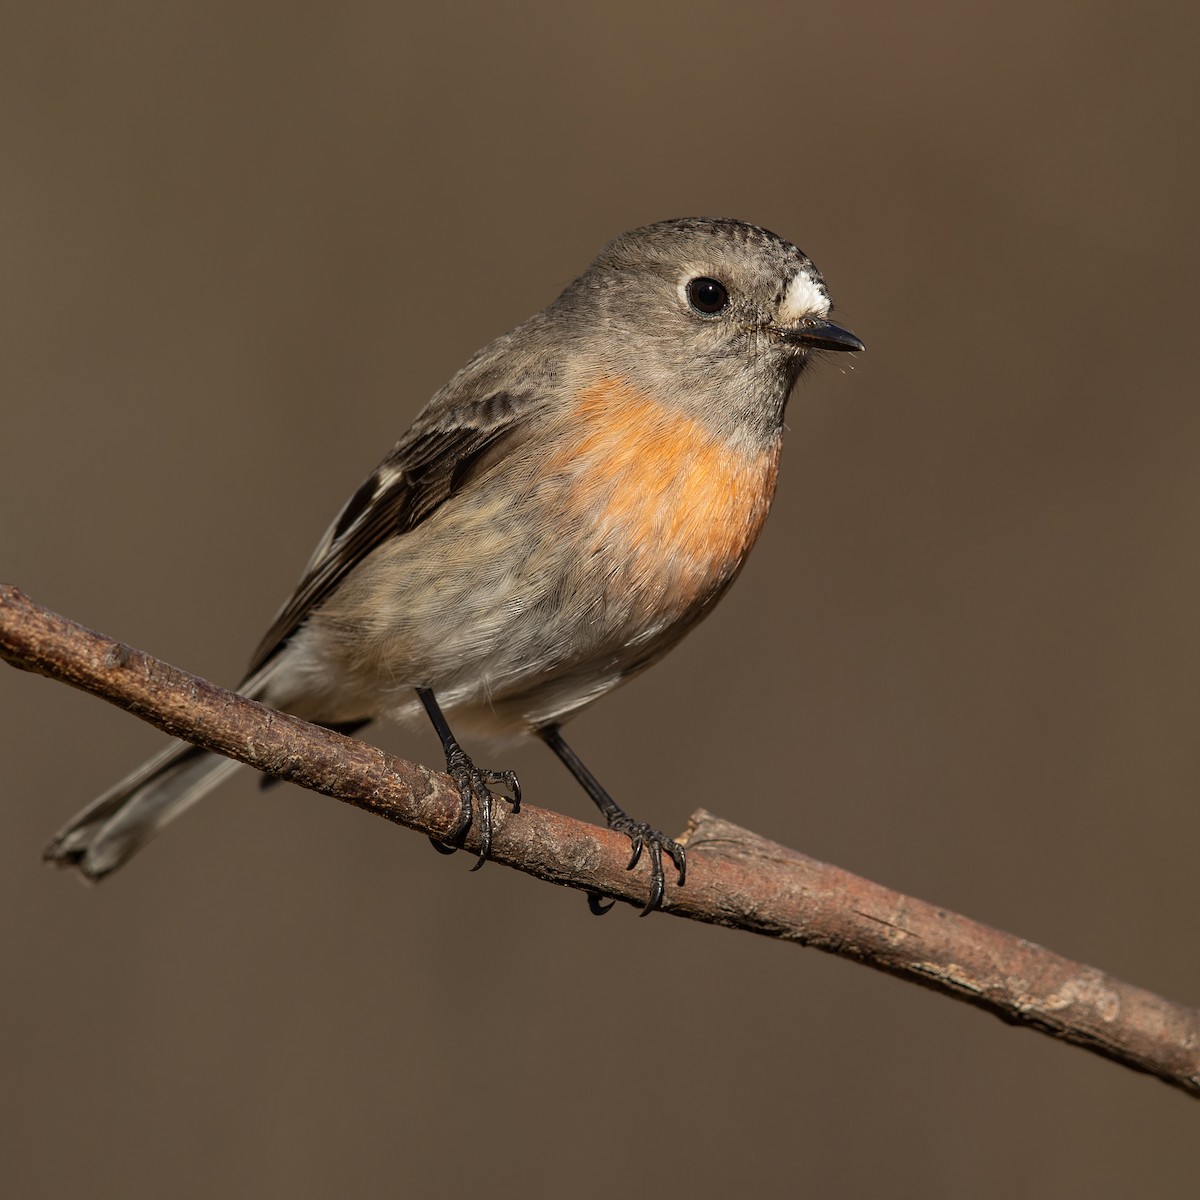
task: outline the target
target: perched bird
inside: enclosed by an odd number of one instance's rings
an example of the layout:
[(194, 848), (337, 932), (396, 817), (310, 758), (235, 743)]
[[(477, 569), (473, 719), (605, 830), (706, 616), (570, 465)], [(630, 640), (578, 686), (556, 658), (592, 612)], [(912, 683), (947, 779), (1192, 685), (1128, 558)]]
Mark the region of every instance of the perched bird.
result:
[[(677, 219), (623, 233), (548, 307), (480, 351), (434, 396), (390, 454), (347, 502), (315, 551), (299, 585), (260, 643), (240, 693), (345, 733), (383, 715), (407, 723), (423, 712), (433, 721), (461, 796), (461, 818), (452, 846), (479, 820), (483, 862), (490, 846), (492, 787), (502, 787), (516, 810), (521, 793), (514, 773), (478, 768), (450, 728), (503, 737), (537, 734), (566, 765), (614, 828), (632, 839), (631, 870), (645, 847), (651, 860), (647, 913), (663, 901), (665, 851), (685, 882), (684, 847), (620, 808), (562, 739), (563, 722), (661, 657), (715, 604), (739, 572), (762, 527), (775, 491), (786, 401), (814, 351), (862, 351), (859, 338), (830, 321), (831, 299), (813, 262), (791, 243), (761, 228), (732, 219)], [(45, 857), (94, 879), (107, 875), (238, 766), (237, 762), (176, 742), (82, 811), (50, 844)]]

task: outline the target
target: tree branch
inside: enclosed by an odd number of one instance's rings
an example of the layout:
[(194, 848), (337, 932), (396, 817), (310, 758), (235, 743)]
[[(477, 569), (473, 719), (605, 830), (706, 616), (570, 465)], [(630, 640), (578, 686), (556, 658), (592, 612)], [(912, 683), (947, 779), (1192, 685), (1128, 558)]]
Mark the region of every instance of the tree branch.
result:
[[(804, 856), (700, 810), (689, 821), (687, 886), (668, 888), (663, 908), (671, 914), (775, 937), (839, 954), (976, 1005), (999, 1017), (1075, 1044), (1200, 1096), (1200, 1013), (1025, 941)], [(97, 695), (173, 735), (439, 839), (451, 834), (459, 814), (459, 794), (448, 777), (234, 694), (44, 609), (10, 585), (0, 585), (0, 655), (14, 667), (44, 675)], [(516, 816), (498, 804), (492, 859), (541, 879), (642, 905), (647, 887), (644, 870), (627, 872), (628, 842), (622, 835), (526, 804)], [(465, 848), (479, 848), (472, 830)]]

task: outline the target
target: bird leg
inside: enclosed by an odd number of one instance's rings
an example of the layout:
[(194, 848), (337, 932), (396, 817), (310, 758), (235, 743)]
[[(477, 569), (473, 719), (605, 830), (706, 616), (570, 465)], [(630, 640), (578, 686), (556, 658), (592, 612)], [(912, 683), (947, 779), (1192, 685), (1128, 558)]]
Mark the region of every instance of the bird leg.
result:
[(493, 823), (492, 804), (495, 798), (488, 785), (499, 784), (508, 791), (512, 810), (515, 814), (520, 809), (521, 787), (514, 771), (494, 771), (478, 767), (457, 742), (431, 689), (419, 686), (416, 691), (440, 740), (446, 756), (446, 769), (458, 788), (461, 804), (460, 820), (447, 841), (430, 838), (435, 849), (443, 853), (453, 853), (461, 844), (472, 823), (475, 801), (480, 805), (480, 857), (472, 870), (478, 870), (490, 855)]
[[(640, 860), (644, 848), (650, 853), (651, 885), (649, 897), (641, 915), (645, 916), (661, 906), (665, 888), (662, 854), (665, 849), (677, 869), (679, 886), (685, 884), (686, 858), (684, 846), (645, 822), (634, 820), (612, 798), (563, 739), (557, 725), (547, 725), (538, 730), (539, 735), (567, 768), (601, 811), (609, 828), (626, 835), (631, 840), (632, 850), (627, 869), (632, 870)], [(589, 894), (589, 907), (594, 914), (601, 915), (611, 909), (611, 903), (603, 907), (599, 894)]]

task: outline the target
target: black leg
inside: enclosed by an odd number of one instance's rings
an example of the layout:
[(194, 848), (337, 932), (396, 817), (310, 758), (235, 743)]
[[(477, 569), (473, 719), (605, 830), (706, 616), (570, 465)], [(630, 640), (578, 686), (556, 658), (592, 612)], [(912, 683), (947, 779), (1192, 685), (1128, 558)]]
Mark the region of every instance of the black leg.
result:
[[(633, 844), (628, 869), (632, 870), (640, 859), (644, 847), (648, 847), (651, 864), (651, 888), (649, 897), (641, 915), (645, 916), (661, 906), (665, 885), (661, 854), (665, 850), (672, 860), (678, 872), (678, 884), (683, 886), (686, 874), (686, 854), (682, 845), (644, 822), (634, 820), (617, 804), (566, 743), (555, 724), (538, 729), (539, 735), (564, 764), (601, 811), (609, 828), (626, 834)], [(601, 907), (599, 895), (589, 894), (589, 908), (599, 916), (612, 906)]]
[(500, 784), (509, 791), (513, 813), (519, 811), (521, 799), (520, 785), (514, 771), (494, 771), (478, 768), (457, 742), (431, 689), (422, 687), (415, 689), (440, 739), (446, 758), (447, 770), (458, 787), (462, 808), (459, 822), (447, 844), (431, 838), (434, 848), (444, 853), (452, 853), (465, 836), (473, 821), (473, 803), (478, 800), (480, 807), (480, 856), (472, 871), (480, 868), (489, 856), (492, 836), (492, 795), (488, 784)]

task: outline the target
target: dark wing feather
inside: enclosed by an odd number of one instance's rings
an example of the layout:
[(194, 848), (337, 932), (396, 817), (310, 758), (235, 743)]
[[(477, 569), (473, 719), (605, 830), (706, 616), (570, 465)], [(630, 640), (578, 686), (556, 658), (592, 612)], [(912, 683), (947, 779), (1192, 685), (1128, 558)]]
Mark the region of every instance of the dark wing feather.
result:
[(455, 494), (522, 442), (516, 416), (524, 409), (515, 396), (492, 394), (465, 413), (456, 413), (453, 426), (414, 427), (348, 501), (321, 542), (293, 596), (277, 616), (255, 653), (247, 676), (260, 670), (284, 645), (354, 566), (385, 541), (413, 530)]

